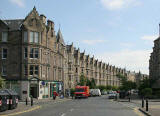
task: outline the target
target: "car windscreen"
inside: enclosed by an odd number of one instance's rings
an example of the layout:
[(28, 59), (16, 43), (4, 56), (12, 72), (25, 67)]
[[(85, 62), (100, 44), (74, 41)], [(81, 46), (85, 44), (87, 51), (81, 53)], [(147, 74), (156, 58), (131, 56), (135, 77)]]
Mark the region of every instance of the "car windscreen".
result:
[(84, 92), (84, 89), (82, 88), (76, 88), (76, 92)]

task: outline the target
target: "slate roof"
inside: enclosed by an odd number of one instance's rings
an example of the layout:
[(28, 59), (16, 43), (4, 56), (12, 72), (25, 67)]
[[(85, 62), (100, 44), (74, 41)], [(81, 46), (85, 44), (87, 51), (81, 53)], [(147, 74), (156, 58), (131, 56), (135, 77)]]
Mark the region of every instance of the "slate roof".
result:
[(63, 37), (61, 32), (59, 28), (57, 35), (57, 41), (63, 44), (64, 45), (65, 45)]
[(11, 30), (19, 30), (21, 25), (22, 25), (22, 24), (24, 20), (25, 19), (17, 19), (13, 20), (2, 20), (10, 29)]

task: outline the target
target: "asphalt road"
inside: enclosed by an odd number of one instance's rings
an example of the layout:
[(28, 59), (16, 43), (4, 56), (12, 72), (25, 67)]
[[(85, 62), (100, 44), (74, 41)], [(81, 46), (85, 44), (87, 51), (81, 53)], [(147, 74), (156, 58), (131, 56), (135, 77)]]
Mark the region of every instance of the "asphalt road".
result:
[(63, 102), (54, 104), (51, 103), (41, 104), (42, 105), (41, 109), (36, 110), (31, 112), (27, 112), (23, 114), (20, 115), (23, 116), (144, 116), (140, 114), (135, 112), (136, 111), (131, 108), (130, 108), (125, 104), (117, 102), (107, 99), (107, 97), (105, 96), (101, 97), (93, 97), (86, 99), (76, 99)]

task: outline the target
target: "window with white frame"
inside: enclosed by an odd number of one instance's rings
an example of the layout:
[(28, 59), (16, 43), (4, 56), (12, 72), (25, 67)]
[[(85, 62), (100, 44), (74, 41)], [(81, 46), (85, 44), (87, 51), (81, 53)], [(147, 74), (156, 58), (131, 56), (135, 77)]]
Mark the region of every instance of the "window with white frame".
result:
[(6, 66), (2, 66), (2, 76), (6, 76), (7, 72)]
[(7, 48), (2, 48), (2, 59), (6, 59), (7, 57)]
[(29, 42), (33, 43), (34, 41), (34, 32), (30, 32), (30, 41)]
[(39, 74), (39, 67), (37, 65), (33, 68), (36, 68), (34, 70), (34, 74), (37, 75)]
[(39, 75), (39, 66), (37, 65), (30, 65), (29, 71), (29, 75)]
[(39, 43), (40, 35), (39, 37), (39, 32), (35, 32), (31, 31), (30, 34), (30, 41), (28, 42), (33, 43)]
[(38, 48), (34, 48), (34, 58), (38, 58), (39, 56), (39, 49)]
[(38, 43), (39, 41), (39, 33), (38, 32), (34, 32), (35, 38), (34, 39), (34, 43)]
[(26, 59), (28, 56), (28, 48), (26, 46), (24, 49), (24, 58)]
[(26, 31), (24, 31), (24, 42), (28, 42), (28, 32)]
[(39, 48), (30, 48), (30, 58), (34, 58), (38, 59), (39, 57)]
[(2, 42), (7, 42), (8, 38), (8, 32), (2, 32)]

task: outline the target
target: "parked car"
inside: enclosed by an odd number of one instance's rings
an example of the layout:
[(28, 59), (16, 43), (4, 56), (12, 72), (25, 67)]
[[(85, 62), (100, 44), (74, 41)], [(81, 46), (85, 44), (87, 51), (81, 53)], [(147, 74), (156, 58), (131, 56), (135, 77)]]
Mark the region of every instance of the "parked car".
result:
[(90, 96), (101, 96), (101, 94), (100, 89), (90, 89)]
[(113, 91), (110, 91), (108, 94), (108, 98), (111, 99), (115, 99), (116, 96), (117, 98), (117, 92)]
[(103, 95), (107, 95), (107, 91), (102, 91), (101, 94)]

